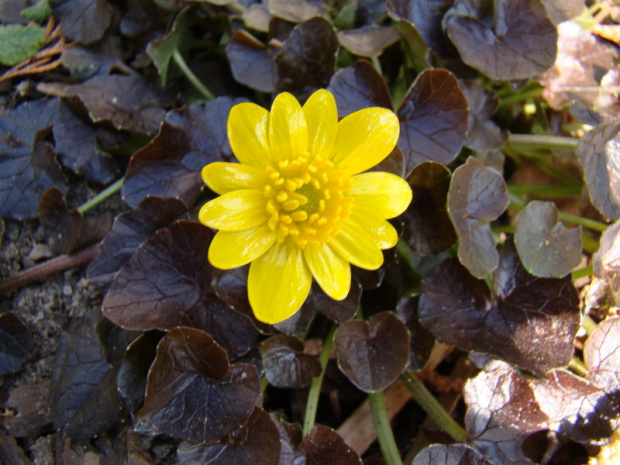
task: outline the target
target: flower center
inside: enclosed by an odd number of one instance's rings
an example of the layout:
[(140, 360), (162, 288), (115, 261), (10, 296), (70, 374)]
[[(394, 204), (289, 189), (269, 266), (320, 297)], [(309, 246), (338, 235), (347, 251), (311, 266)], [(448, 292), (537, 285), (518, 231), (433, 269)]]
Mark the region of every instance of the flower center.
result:
[(321, 157), (310, 158), (307, 152), (294, 160), (279, 162), (276, 167), (265, 168), (269, 181), (263, 190), (267, 200), (266, 209), (270, 216), (268, 227), (277, 234), (277, 242), (282, 243), (289, 235), (301, 249), (309, 244), (316, 245), (326, 242), (338, 233), (337, 223), (349, 216), (353, 197), (344, 194), (350, 187), (350, 178), (339, 170), (335, 170), (333, 163)]

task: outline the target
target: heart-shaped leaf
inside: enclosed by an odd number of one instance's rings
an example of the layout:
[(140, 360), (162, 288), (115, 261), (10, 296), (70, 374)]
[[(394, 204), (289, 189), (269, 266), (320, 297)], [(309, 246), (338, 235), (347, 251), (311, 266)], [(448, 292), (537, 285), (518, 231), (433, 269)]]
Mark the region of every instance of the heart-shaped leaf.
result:
[(604, 389), (608, 392), (620, 391), (620, 317), (611, 317), (601, 322), (586, 341), (584, 348), (584, 359), (589, 369), (588, 377), (598, 386)]
[(463, 146), (467, 134), (469, 113), (467, 100), (459, 86), (457, 79), (450, 71), (442, 69), (429, 69), (420, 73), (405, 96), (397, 112), (400, 122), (400, 135), (398, 144), (403, 152), (406, 162), (406, 175), (410, 174), (414, 167), (425, 161), (434, 161), (447, 164), (454, 160)]
[(448, 10), (443, 19), (443, 25), (448, 36), (457, 49), (463, 61), (467, 64), (496, 80), (509, 80), (524, 79), (543, 72), (552, 66), (555, 60), (557, 49), (557, 30), (547, 16), (547, 12), (539, 0), (497, 0), (491, 3), (485, 0), (456, 0), (453, 6)]
[(340, 69), (331, 78), (328, 89), (334, 96), (337, 102), (338, 116), (342, 118), (356, 111), (370, 107), (381, 107), (392, 109), (392, 104), (389, 90), (383, 78), (369, 62), (364, 60), (358, 60), (354, 65)]
[(184, 327), (179, 327), (170, 331), (159, 343), (155, 360), (149, 371), (144, 405), (138, 413), (139, 421), (154, 430), (177, 438), (195, 442), (211, 442), (243, 426), (249, 417), (260, 395), (260, 386), (257, 372), (254, 366), (244, 364), (230, 365), (225, 351), (205, 331)]
[(310, 432), (306, 435), (296, 451), (297, 458), (292, 462), (293, 464), (318, 465), (332, 464), (345, 465), (363, 465), (360, 457), (345, 443), (340, 435), (330, 428), (320, 425), (315, 425)]
[(334, 335), (334, 348), (340, 370), (361, 390), (369, 393), (383, 390), (390, 386), (406, 368), (409, 363), (409, 335), (406, 327), (392, 312), (383, 312), (374, 316), (369, 322), (357, 320), (346, 322), (339, 327)]
[(506, 184), (501, 174), (491, 168), (485, 167), (480, 161), (473, 157), (469, 157), (466, 163), (457, 168), (453, 174), (448, 195), (448, 212), (460, 239), (458, 254), (459, 260), (475, 277), (484, 278), (497, 267), (499, 258), (488, 222), (498, 218), (508, 206), (509, 200), (506, 191)]
[(276, 387), (283, 388), (292, 388), (296, 389), (308, 386), (314, 377), (318, 376), (321, 372), (321, 365), (317, 359), (309, 355), (303, 354), (304, 344), (298, 338), (286, 335), (278, 335), (267, 339), (261, 343), (259, 349), (261, 354), (266, 377), (270, 384)]
[(86, 45), (100, 40), (104, 35), (111, 23), (114, 11), (108, 0), (51, 0), (51, 4), (54, 14), (58, 19), (64, 33), (71, 39)]
[(267, 46), (262, 43), (245, 31), (241, 30), (237, 30), (226, 46), (226, 51), (233, 75), (237, 81), (254, 89), (266, 92), (271, 92), (275, 89), (276, 81), (276, 64)]
[(455, 260), (447, 260), (426, 276), (422, 286), (422, 294), (418, 309), (421, 323), (431, 331), (439, 340), (466, 350), (479, 351), (504, 360), (539, 375), (544, 376), (550, 369), (567, 365), (573, 353), (573, 341), (579, 326), (579, 298), (569, 276), (563, 279), (537, 278), (528, 274), (519, 261), (514, 245), (509, 241), (503, 247), (499, 266), (493, 275), (494, 287), (492, 296), (485, 282), (474, 278)]
[(612, 221), (617, 220), (620, 216), (620, 121), (614, 121), (596, 127), (585, 134), (581, 140), (576, 150), (576, 154), (582, 166), (590, 198), (595, 206), (603, 216)]
[(279, 430), (270, 415), (263, 409), (255, 407), (247, 422), (239, 429), (234, 431), (221, 440), (208, 444), (201, 443), (197, 444), (182, 443), (177, 450), (177, 456), (181, 465), (187, 464), (232, 465), (278, 465), (282, 448)]
[(565, 276), (581, 262), (582, 254), (581, 227), (567, 229), (558, 219), (558, 210), (552, 202), (532, 201), (517, 216), (514, 237), (515, 244), (521, 261), (529, 273), (539, 277), (558, 278)]

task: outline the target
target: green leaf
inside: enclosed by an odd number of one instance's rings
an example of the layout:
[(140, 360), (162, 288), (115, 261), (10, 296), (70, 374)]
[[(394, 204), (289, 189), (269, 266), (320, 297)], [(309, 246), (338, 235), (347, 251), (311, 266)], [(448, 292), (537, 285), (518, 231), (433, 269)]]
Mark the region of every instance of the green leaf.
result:
[(48, 0), (39, 0), (37, 3), (21, 11), (20, 15), (26, 18), (37, 22), (46, 20), (53, 13)]
[(45, 29), (36, 25), (30, 25), (26, 26), (14, 24), (0, 26), (0, 62), (4, 65), (11, 66), (29, 58), (37, 52), (45, 42)]

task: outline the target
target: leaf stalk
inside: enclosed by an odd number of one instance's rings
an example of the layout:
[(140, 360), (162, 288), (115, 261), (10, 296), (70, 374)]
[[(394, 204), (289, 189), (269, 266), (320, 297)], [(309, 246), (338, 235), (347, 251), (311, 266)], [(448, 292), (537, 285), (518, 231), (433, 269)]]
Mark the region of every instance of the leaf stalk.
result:
[(214, 95), (198, 78), (188, 66), (180, 52), (176, 48), (173, 53), (173, 59), (179, 67), (185, 76), (205, 99), (210, 100), (216, 99)]
[(123, 184), (124, 178), (120, 178), (112, 184), (98, 194), (81, 205), (76, 209), (79, 213), (83, 215), (87, 211), (110, 197), (118, 192), (121, 188)]
[(454, 439), (459, 442), (463, 442), (467, 440), (468, 435), (465, 429), (458, 424), (448, 413), (426, 387), (415, 373), (405, 372), (400, 376), (400, 380), (409, 391), (412, 397), (437, 425)]
[(368, 395), (369, 404), (379, 443), (386, 465), (403, 465), (397, 445), (393, 435), (390, 421), (387, 412), (384, 395), (382, 391), (378, 391)]

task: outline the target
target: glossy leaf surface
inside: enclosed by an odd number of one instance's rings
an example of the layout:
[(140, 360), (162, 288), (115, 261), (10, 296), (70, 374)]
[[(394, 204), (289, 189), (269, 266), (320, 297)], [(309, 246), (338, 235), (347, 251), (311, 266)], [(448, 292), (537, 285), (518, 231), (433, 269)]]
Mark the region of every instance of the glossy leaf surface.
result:
[(292, 336), (284, 335), (278, 335), (267, 339), (261, 343), (259, 348), (261, 353), (265, 375), (270, 384), (276, 387), (283, 388), (293, 388), (298, 389), (309, 385), (313, 378), (319, 375), (321, 371), (321, 365), (317, 359), (309, 355), (303, 353), (304, 349), (304, 345), (302, 341)]

